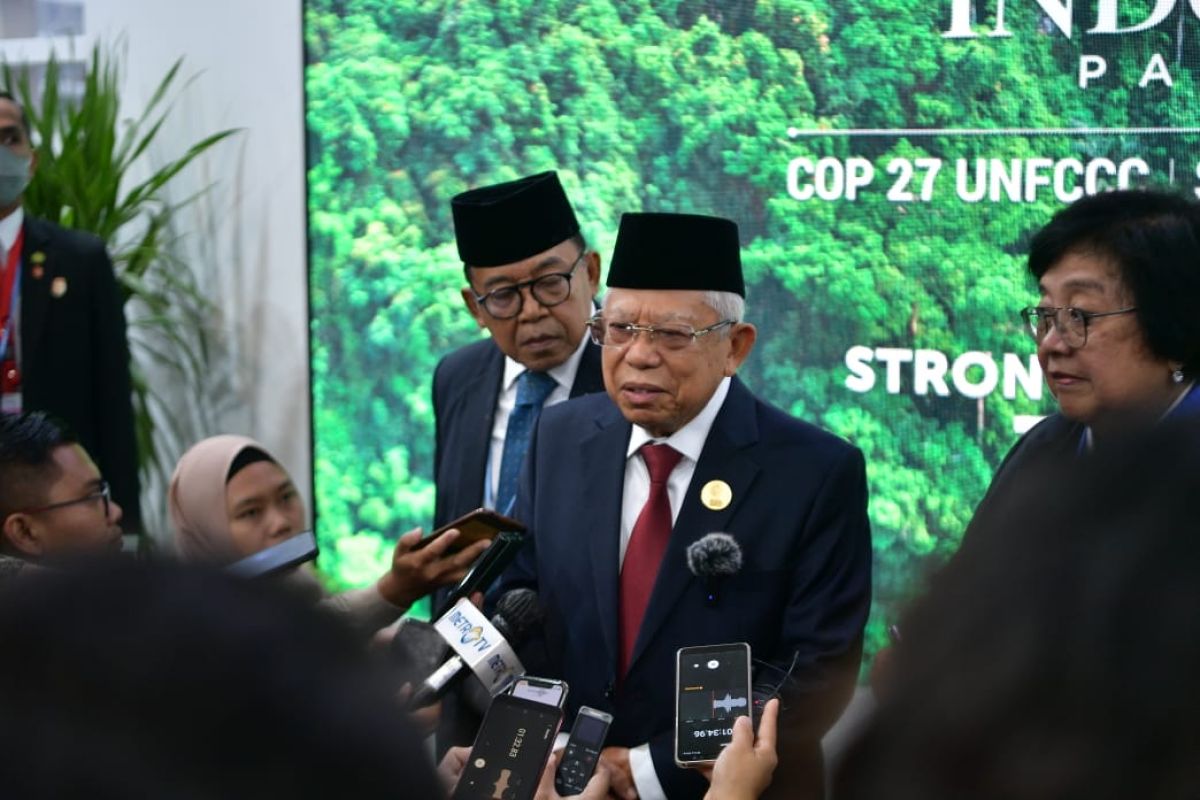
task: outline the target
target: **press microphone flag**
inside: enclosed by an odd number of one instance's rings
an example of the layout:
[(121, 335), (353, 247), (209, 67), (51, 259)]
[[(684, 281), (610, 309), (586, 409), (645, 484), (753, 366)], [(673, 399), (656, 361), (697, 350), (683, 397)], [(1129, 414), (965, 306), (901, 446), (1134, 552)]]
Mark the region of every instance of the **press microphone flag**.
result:
[(412, 699), (410, 706), (415, 708), (428, 704), (440, 696), (453, 681), (469, 669), (492, 696), (505, 688), (512, 679), (524, 673), (524, 668), (514, 650), (542, 621), (536, 592), (528, 589), (514, 589), (502, 596), (497, 604), (497, 612), (490, 621), (466, 598), (461, 599), (432, 626), (453, 651), (453, 655), (425, 680)]

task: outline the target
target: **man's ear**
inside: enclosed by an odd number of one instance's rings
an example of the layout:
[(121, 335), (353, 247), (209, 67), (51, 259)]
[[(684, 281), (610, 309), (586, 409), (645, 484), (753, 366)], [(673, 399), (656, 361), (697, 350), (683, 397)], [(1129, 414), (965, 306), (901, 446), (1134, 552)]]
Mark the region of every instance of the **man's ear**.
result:
[(725, 369), (725, 376), (733, 376), (752, 350), (757, 337), (757, 331), (754, 325), (747, 323), (736, 323), (730, 334), (731, 348), (726, 358)]
[(37, 533), (34, 522), (29, 515), (19, 512), (8, 515), (0, 528), (0, 536), (3, 540), (1, 550), (7, 550), (26, 557), (40, 557), (44, 551), (43, 543)]
[(587, 268), (587, 276), (589, 283), (590, 297), (595, 299), (600, 291), (601, 257), (596, 251), (591, 251), (585, 257)]

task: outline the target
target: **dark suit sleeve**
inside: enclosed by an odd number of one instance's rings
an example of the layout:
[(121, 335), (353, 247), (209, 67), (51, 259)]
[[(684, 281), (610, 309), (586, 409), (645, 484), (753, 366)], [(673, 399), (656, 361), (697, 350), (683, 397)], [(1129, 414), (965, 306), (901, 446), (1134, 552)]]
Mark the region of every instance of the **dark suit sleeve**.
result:
[(122, 524), (125, 530), (134, 532), (141, 531), (137, 438), (133, 411), (129, 348), (122, 299), (115, 277), (112, 263), (103, 246), (98, 245), (88, 264), (93, 282), (93, 357), (92, 395), (95, 399), (97, 412), (97, 453), (93, 454), (99, 464), (103, 465), (105, 476), (112, 488), (112, 494), (124, 511)]
[(785, 691), (785, 705), (792, 707), (788, 722), (801, 722), (806, 735), (819, 738), (837, 719), (853, 691), (859, 665), (863, 631), (870, 609), (872, 554), (867, 505), (867, 483), (864, 457), (857, 448), (849, 448), (831, 468), (796, 542), (797, 549), (792, 553), (792, 591), (785, 614), (781, 647), (773, 661), (779, 669), (793, 669)]

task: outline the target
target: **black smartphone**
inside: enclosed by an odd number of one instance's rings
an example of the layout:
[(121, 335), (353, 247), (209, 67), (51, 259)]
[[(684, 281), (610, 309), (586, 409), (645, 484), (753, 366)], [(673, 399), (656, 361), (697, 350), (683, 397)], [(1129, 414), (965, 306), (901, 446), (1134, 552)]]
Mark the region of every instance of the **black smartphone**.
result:
[(582, 793), (595, 770), (609, 728), (613, 718), (610, 714), (585, 706), (581, 706), (574, 723), (555, 776), (555, 788), (563, 797)]
[(451, 546), (449, 552), (457, 552), (483, 539), (495, 539), (496, 535), (503, 531), (514, 531), (522, 534), (526, 529), (525, 525), (517, 520), (500, 514), (491, 509), (479, 508), (464, 515), (440, 527), (418, 542), (412, 549), (417, 550), (423, 548), (449, 530), (456, 527), (460, 532), (460, 536)]
[(517, 532), (504, 531), (497, 534), (488, 548), (480, 555), (464, 578), (443, 598), (432, 619), (438, 619), (450, 610), (459, 599), (468, 598), (476, 591), (485, 592), (515, 559), (524, 541), (524, 534)]
[(675, 753), (675, 762), (682, 767), (712, 763), (731, 740), (735, 717), (749, 715), (751, 693), (750, 648), (746, 642), (681, 648), (677, 654)]
[(226, 572), (240, 578), (257, 578), (272, 575), (316, 558), (318, 554), (317, 542), (312, 532), (301, 532), (274, 545), (237, 561), (224, 568)]
[(551, 752), (563, 714), (557, 706), (505, 694), (494, 698), (485, 716), (453, 795), (453, 800), (532, 800)]

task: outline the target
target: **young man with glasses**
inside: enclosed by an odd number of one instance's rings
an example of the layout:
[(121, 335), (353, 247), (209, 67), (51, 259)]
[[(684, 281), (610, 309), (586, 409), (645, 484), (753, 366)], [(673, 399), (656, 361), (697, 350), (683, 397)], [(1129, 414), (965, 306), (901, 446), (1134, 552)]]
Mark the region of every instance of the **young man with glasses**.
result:
[(489, 338), (452, 352), (439, 363), (434, 377), (433, 396), (437, 428), (435, 527), (482, 506), (511, 513), (517, 478), (529, 438), (542, 408), (583, 394), (602, 391), (599, 348), (589, 342), (587, 326), (599, 285), (600, 257), (586, 246), (574, 213), (555, 172), (547, 172), (508, 182), (474, 189), (456, 196), (451, 201), (457, 245), (467, 283), (461, 292), (466, 307)]
[(70, 433), (41, 412), (15, 415), (0, 415), (0, 558), (5, 562), (0, 572), (10, 575), (25, 562), (39, 562), (61, 557), (120, 550), (122, 509), (110, 496), (108, 485), (88, 454)]
[[(756, 328), (743, 320), (745, 292), (737, 227), (731, 220), (684, 214), (626, 214), (622, 218), (608, 277), (603, 311), (591, 321), (592, 334), (600, 345), (606, 394), (582, 398), (543, 412), (518, 493), (516, 516), (530, 524), (529, 542), (492, 597), (521, 585), (537, 589), (546, 618), (547, 677), (564, 679), (570, 687), (566, 724), (583, 704), (615, 715), (601, 759), (609, 766), (613, 796), (700, 798), (707, 786), (697, 773), (677, 768), (674, 758), (676, 652), (683, 646), (748, 642), (755, 660), (772, 666), (756, 672), (756, 684), (775, 688), (786, 674), (778, 783), (790, 797), (819, 797), (822, 781), (819, 739), (837, 717), (853, 690), (870, 599), (871, 556), (864, 458), (857, 448), (758, 399), (735, 375), (755, 344)], [(715, 531), (734, 537), (740, 552), (740, 569), (720, 578), (694, 574), (688, 548)]]

